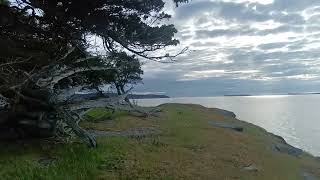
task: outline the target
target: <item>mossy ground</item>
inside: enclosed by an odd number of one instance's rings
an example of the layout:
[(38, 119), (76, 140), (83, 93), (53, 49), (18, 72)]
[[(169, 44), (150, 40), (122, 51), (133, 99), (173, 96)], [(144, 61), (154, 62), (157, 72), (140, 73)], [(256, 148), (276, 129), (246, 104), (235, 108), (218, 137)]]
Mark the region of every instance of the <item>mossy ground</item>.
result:
[[(0, 154), (0, 179), (102, 179), (199, 179), (222, 180), (234, 179), (247, 180), (292, 180), (301, 179), (301, 169), (307, 169), (320, 178), (320, 162), (316, 162), (310, 155), (306, 154), (299, 158), (275, 152), (270, 148), (270, 144), (278, 139), (271, 136), (261, 128), (221, 115), (215, 110), (196, 105), (165, 104), (161, 106), (163, 112), (159, 117), (143, 118), (134, 117), (124, 113), (111, 114), (100, 109), (89, 112), (90, 121), (84, 122), (82, 125), (89, 129), (110, 130), (123, 130), (136, 127), (158, 127), (161, 131), (160, 135), (137, 139), (124, 137), (102, 137), (98, 139), (99, 147), (91, 149), (80, 143), (64, 144), (55, 145), (50, 142), (40, 142), (1, 143)], [(208, 120), (217, 120), (238, 123), (245, 127), (244, 133), (214, 127), (208, 124)], [(43, 157), (55, 158), (55, 162), (45, 167), (37, 161)], [(242, 167), (253, 164), (259, 168), (257, 172), (244, 171)], [(112, 121), (108, 120), (110, 115), (114, 117)]]

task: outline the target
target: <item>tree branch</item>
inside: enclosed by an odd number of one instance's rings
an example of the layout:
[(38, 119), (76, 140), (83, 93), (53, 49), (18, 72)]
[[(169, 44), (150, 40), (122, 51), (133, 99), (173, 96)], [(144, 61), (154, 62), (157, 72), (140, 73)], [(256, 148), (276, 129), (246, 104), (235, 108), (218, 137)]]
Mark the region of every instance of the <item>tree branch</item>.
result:
[(10, 103), (8, 99), (1, 94), (0, 95), (0, 110), (5, 110), (10, 108)]
[[(5, 63), (0, 64), (0, 68), (11, 65), (16, 64), (18, 64), (23, 63), (28, 61), (33, 57), (29, 57), (29, 58), (22, 60), (18, 60), (12, 61)], [(20, 59), (19, 57), (18, 59)]]
[(88, 109), (100, 107), (115, 106), (119, 104), (121, 104), (119, 103), (125, 100), (125, 99), (128, 95), (128, 93), (124, 94), (119, 96), (107, 98), (101, 98), (94, 100), (90, 100), (82, 101), (71, 104), (66, 105), (65, 108), (70, 109), (68, 110), (74, 111)]
[(39, 75), (37, 77), (34, 81), (35, 81), (37, 86), (50, 89), (53, 89), (54, 85), (58, 83), (59, 81), (63, 79), (71, 76), (77, 73), (85, 72), (90, 71), (100, 71), (111, 70), (115, 70), (115, 68), (111, 67), (79, 67), (69, 68), (66, 66), (64, 67), (60, 67), (62, 68), (57, 67), (51, 72), (46, 72), (42, 73)]

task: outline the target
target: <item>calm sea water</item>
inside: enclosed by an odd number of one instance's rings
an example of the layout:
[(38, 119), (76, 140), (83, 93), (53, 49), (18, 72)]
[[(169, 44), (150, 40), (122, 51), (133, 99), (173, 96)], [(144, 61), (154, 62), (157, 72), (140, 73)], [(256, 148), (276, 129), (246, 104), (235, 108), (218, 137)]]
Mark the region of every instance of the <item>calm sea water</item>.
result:
[(214, 107), (228, 110), (236, 113), (238, 119), (249, 122), (264, 128), (268, 131), (281, 136), (290, 144), (294, 146), (302, 149), (317, 156), (320, 156), (320, 95), (309, 95), (283, 96), (277, 95), (275, 96), (259, 96), (237, 97), (193, 97), (179, 98), (157, 99), (151, 99), (137, 100), (138, 104), (144, 106), (156, 106), (165, 103), (186, 103), (199, 104), (208, 107)]

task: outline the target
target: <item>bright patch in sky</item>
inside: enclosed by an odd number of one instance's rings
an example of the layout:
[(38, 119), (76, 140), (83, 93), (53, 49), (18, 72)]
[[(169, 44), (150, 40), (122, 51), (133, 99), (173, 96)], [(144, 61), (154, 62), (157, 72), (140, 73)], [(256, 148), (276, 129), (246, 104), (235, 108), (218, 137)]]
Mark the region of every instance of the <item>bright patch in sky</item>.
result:
[(225, 2), (229, 2), (244, 3), (253, 3), (266, 4), (270, 4), (274, 2), (274, 0), (232, 0), (234, 1), (230, 0), (228, 1), (223, 1)]
[(270, 21), (260, 22), (254, 23), (249, 27), (254, 28), (255, 28), (259, 30), (269, 30), (279, 28), (282, 24), (278, 22), (272, 21), (274, 20), (268, 20)]
[[(320, 82), (320, 42), (320, 0), (193, 0), (174, 9), (174, 4), (167, 3), (166, 8), (174, 17), (170, 22), (175, 24), (179, 32), (176, 36), (181, 42), (180, 47), (188, 46), (190, 50), (186, 55), (179, 57), (175, 63), (169, 64), (146, 63), (145, 68), (146, 72), (145, 78), (162, 80), (169, 82), (187, 82), (204, 80), (209, 83), (225, 82), (242, 83), (257, 81), (257, 86), (262, 81), (268, 86), (273, 86), (290, 81), (290, 86), (297, 86), (302, 85), (306, 88), (305, 82), (316, 83)], [(231, 88), (220, 86), (221, 91)]]

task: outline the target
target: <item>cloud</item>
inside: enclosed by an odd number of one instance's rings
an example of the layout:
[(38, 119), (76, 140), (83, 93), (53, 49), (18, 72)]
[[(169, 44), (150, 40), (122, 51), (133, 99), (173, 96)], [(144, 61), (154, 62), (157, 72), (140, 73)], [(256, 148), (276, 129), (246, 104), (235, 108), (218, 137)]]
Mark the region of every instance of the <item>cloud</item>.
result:
[(259, 49), (266, 50), (280, 48), (286, 47), (287, 46), (287, 42), (278, 42), (274, 43), (262, 44), (258, 46)]
[[(226, 81), (236, 83), (251, 82), (244, 84), (257, 85), (261, 85), (262, 80), (267, 85), (290, 81), (290, 86), (295, 83), (302, 85), (304, 81), (320, 82), (320, 52), (320, 0), (194, 0), (189, 3), (183, 4), (177, 9), (170, 6), (165, 7), (170, 11), (173, 16), (171, 22), (175, 24), (179, 32), (176, 36), (181, 42), (181, 47), (188, 46), (190, 49), (189, 53), (184, 56), (178, 58), (176, 63), (168, 64), (147, 63), (145, 76), (146, 80), (151, 79), (172, 82), (178, 82), (193, 83), (197, 81), (206, 82), (210, 82), (214, 79), (215, 82)], [(227, 86), (220, 86), (221, 91), (230, 88)]]
[(259, 70), (242, 70), (238, 71), (224, 70), (204, 70), (200, 71), (192, 71), (184, 75), (182, 79), (179, 80), (182, 81), (189, 81), (202, 79), (206, 79), (216, 77), (228, 76), (231, 78), (236, 77), (234, 76), (239, 76), (243, 79), (247, 79), (251, 78), (251, 76), (260, 72)]

